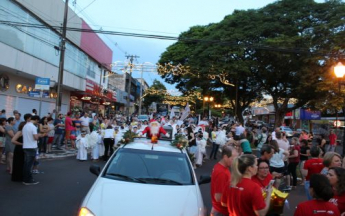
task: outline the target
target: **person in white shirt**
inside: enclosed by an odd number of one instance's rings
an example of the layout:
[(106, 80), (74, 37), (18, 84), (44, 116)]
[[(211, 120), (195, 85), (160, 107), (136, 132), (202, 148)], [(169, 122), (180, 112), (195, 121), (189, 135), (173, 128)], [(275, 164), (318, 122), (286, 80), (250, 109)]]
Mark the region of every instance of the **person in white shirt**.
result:
[(30, 116), (30, 121), (24, 126), (22, 131), (23, 141), (24, 160), (23, 175), (23, 184), (26, 185), (34, 185), (40, 183), (36, 181), (35, 181), (32, 176), (32, 169), (35, 159), (38, 145), (37, 142), (39, 138), (44, 136), (47, 134), (38, 134), (36, 125), (34, 124), (37, 124), (39, 120), (39, 116)]
[(235, 129), (235, 140), (239, 140), (239, 136), (243, 133), (244, 133), (245, 129), (242, 125), (241, 123), (237, 123)]
[(86, 131), (88, 135), (90, 132), (90, 126), (89, 128), (90, 121), (90, 117), (89, 119), (88, 114), (86, 111), (83, 116), (80, 118), (81, 124), (81, 129)]
[(279, 132), (280, 132), (280, 127), (276, 127), (278, 128), (274, 128), (276, 129), (272, 132), (271, 137), (272, 135), (272, 140), (275, 140), (276, 138), (276, 133)]
[(196, 166), (201, 166), (203, 161), (203, 158), (206, 157), (206, 140), (203, 139), (203, 135), (199, 133), (196, 135), (197, 139), (196, 142), (197, 146), (197, 150), (195, 154), (196, 160)]
[(76, 142), (76, 146), (78, 149), (77, 156), (76, 158), (81, 161), (85, 161), (87, 160), (87, 156), (88, 138), (86, 136), (87, 132), (84, 130), (82, 130), (80, 135), (77, 138)]
[[(110, 126), (108, 126), (104, 131), (104, 137), (103, 141), (104, 141), (105, 150), (103, 158), (104, 161), (107, 161), (109, 157), (113, 154), (113, 149), (115, 141), (115, 130)], [(109, 154), (108, 156), (108, 152), (110, 150)]]

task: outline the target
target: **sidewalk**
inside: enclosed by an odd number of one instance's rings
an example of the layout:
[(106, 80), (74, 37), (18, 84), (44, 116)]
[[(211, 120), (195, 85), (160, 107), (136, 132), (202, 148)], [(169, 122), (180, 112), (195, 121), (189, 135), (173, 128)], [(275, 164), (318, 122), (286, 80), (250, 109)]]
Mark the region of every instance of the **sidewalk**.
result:
[(67, 157), (76, 156), (77, 154), (77, 150), (71, 149), (72, 150), (67, 150), (64, 148), (63, 148), (60, 150), (57, 149), (53, 147), (52, 153), (50, 154), (44, 154), (46, 155), (42, 157), (41, 155), (39, 158), (40, 160), (51, 159), (63, 158)]

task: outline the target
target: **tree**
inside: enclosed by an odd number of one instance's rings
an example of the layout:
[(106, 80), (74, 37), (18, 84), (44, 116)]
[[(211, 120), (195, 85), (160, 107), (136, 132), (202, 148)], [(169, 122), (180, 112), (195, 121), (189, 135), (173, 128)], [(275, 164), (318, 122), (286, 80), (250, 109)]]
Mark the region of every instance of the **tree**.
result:
[[(315, 97), (315, 91), (325, 96), (330, 91), (322, 87), (327, 80), (328, 69), (333, 62), (334, 54), (343, 54), (345, 50), (343, 40), (345, 33), (345, 11), (344, 4), (340, 1), (328, 1), (324, 3), (316, 3), (312, 0), (281, 0), (257, 10), (237, 11), (226, 17), (220, 23), (203, 26), (193, 27), (187, 32), (181, 34), (179, 41), (170, 47), (162, 55), (160, 63), (170, 62), (176, 65), (180, 63), (188, 66), (193, 73), (182, 76), (176, 76), (166, 75), (162, 77), (173, 83), (178, 83), (178, 87), (183, 90), (199, 87), (203, 87), (203, 93), (218, 90), (224, 91), (227, 97), (234, 107), (238, 107), (237, 116), (253, 101), (262, 99), (262, 95), (271, 95), (276, 114), (275, 119), (276, 125), (280, 125), (286, 112), (296, 108), (308, 105)], [(220, 74), (225, 74), (229, 81), (235, 84), (236, 88), (224, 85), (218, 80), (205, 79), (209, 73)], [(233, 104), (237, 87), (238, 93), (238, 105)], [(295, 101), (294, 107), (288, 106), (291, 100)]]
[[(144, 106), (149, 107), (153, 102), (157, 103), (161, 103), (162, 102), (164, 98), (163, 94), (149, 94), (144, 97), (144, 101), (143, 102)], [(162, 90), (166, 91), (167, 90), (163, 83), (162, 83), (156, 79), (155, 79), (150, 87), (151, 88), (153, 88), (157, 90)]]

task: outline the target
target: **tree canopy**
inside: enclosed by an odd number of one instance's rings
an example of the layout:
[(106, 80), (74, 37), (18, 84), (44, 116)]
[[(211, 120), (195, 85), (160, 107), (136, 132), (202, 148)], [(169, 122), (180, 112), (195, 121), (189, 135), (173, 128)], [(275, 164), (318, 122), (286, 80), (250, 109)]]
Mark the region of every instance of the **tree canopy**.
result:
[[(256, 10), (237, 10), (224, 18), (221, 22), (202, 26), (195, 26), (180, 35), (179, 41), (172, 45), (163, 53), (159, 62), (160, 64), (169, 63), (175, 65), (181, 64), (189, 68), (190, 73), (174, 76), (170, 73), (161, 76), (169, 83), (175, 83), (180, 91), (184, 92), (198, 88), (202, 88), (203, 94), (213, 94), (217, 100), (229, 100), (233, 107), (237, 107), (237, 116), (241, 117), (242, 111), (254, 101), (260, 101), (264, 95), (271, 96), (276, 114), (276, 124), (280, 124), (286, 112), (299, 107), (315, 104), (321, 105), (320, 100), (324, 99), (334, 88), (329, 68), (342, 57), (344, 57), (345, 19), (345, 4), (338, 0), (328, 1), (324, 3), (316, 3), (312, 0), (281, 0)], [(235, 86), (226, 85), (217, 78), (212, 80), (209, 75), (221, 75), (225, 75), (226, 79)], [(288, 103), (293, 98), (295, 102), (294, 107), (289, 107)], [(315, 102), (315, 97), (319, 97), (319, 102)]]

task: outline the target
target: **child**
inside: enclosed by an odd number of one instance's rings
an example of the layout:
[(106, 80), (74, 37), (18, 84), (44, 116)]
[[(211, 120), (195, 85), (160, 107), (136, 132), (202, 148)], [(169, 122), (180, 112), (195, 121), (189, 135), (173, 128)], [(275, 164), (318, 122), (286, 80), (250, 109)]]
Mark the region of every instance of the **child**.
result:
[(100, 130), (98, 130), (98, 137), (96, 145), (95, 144), (92, 150), (92, 152), (91, 159), (95, 162), (97, 162), (98, 161), (100, 152), (99, 151), (100, 142), (102, 142), (102, 138)]
[(40, 164), (38, 158), (39, 160), (39, 154), (40, 156), (39, 151), (40, 150), (37, 150), (35, 159), (33, 164), (32, 173), (34, 174), (38, 174), (40, 173), (38, 169), (38, 165)]
[(83, 130), (81, 133), (80, 137), (79, 135), (78, 137), (76, 141), (77, 141), (77, 143), (76, 145), (78, 149), (77, 155), (77, 159), (81, 161), (86, 161), (87, 159), (87, 154), (88, 140), (86, 136), (86, 131)]
[(48, 154), (51, 154), (52, 152), (52, 144), (54, 139), (55, 131), (55, 127), (53, 123), (53, 120), (50, 116), (48, 119), (48, 125), (49, 129), (48, 134), (47, 151)]

